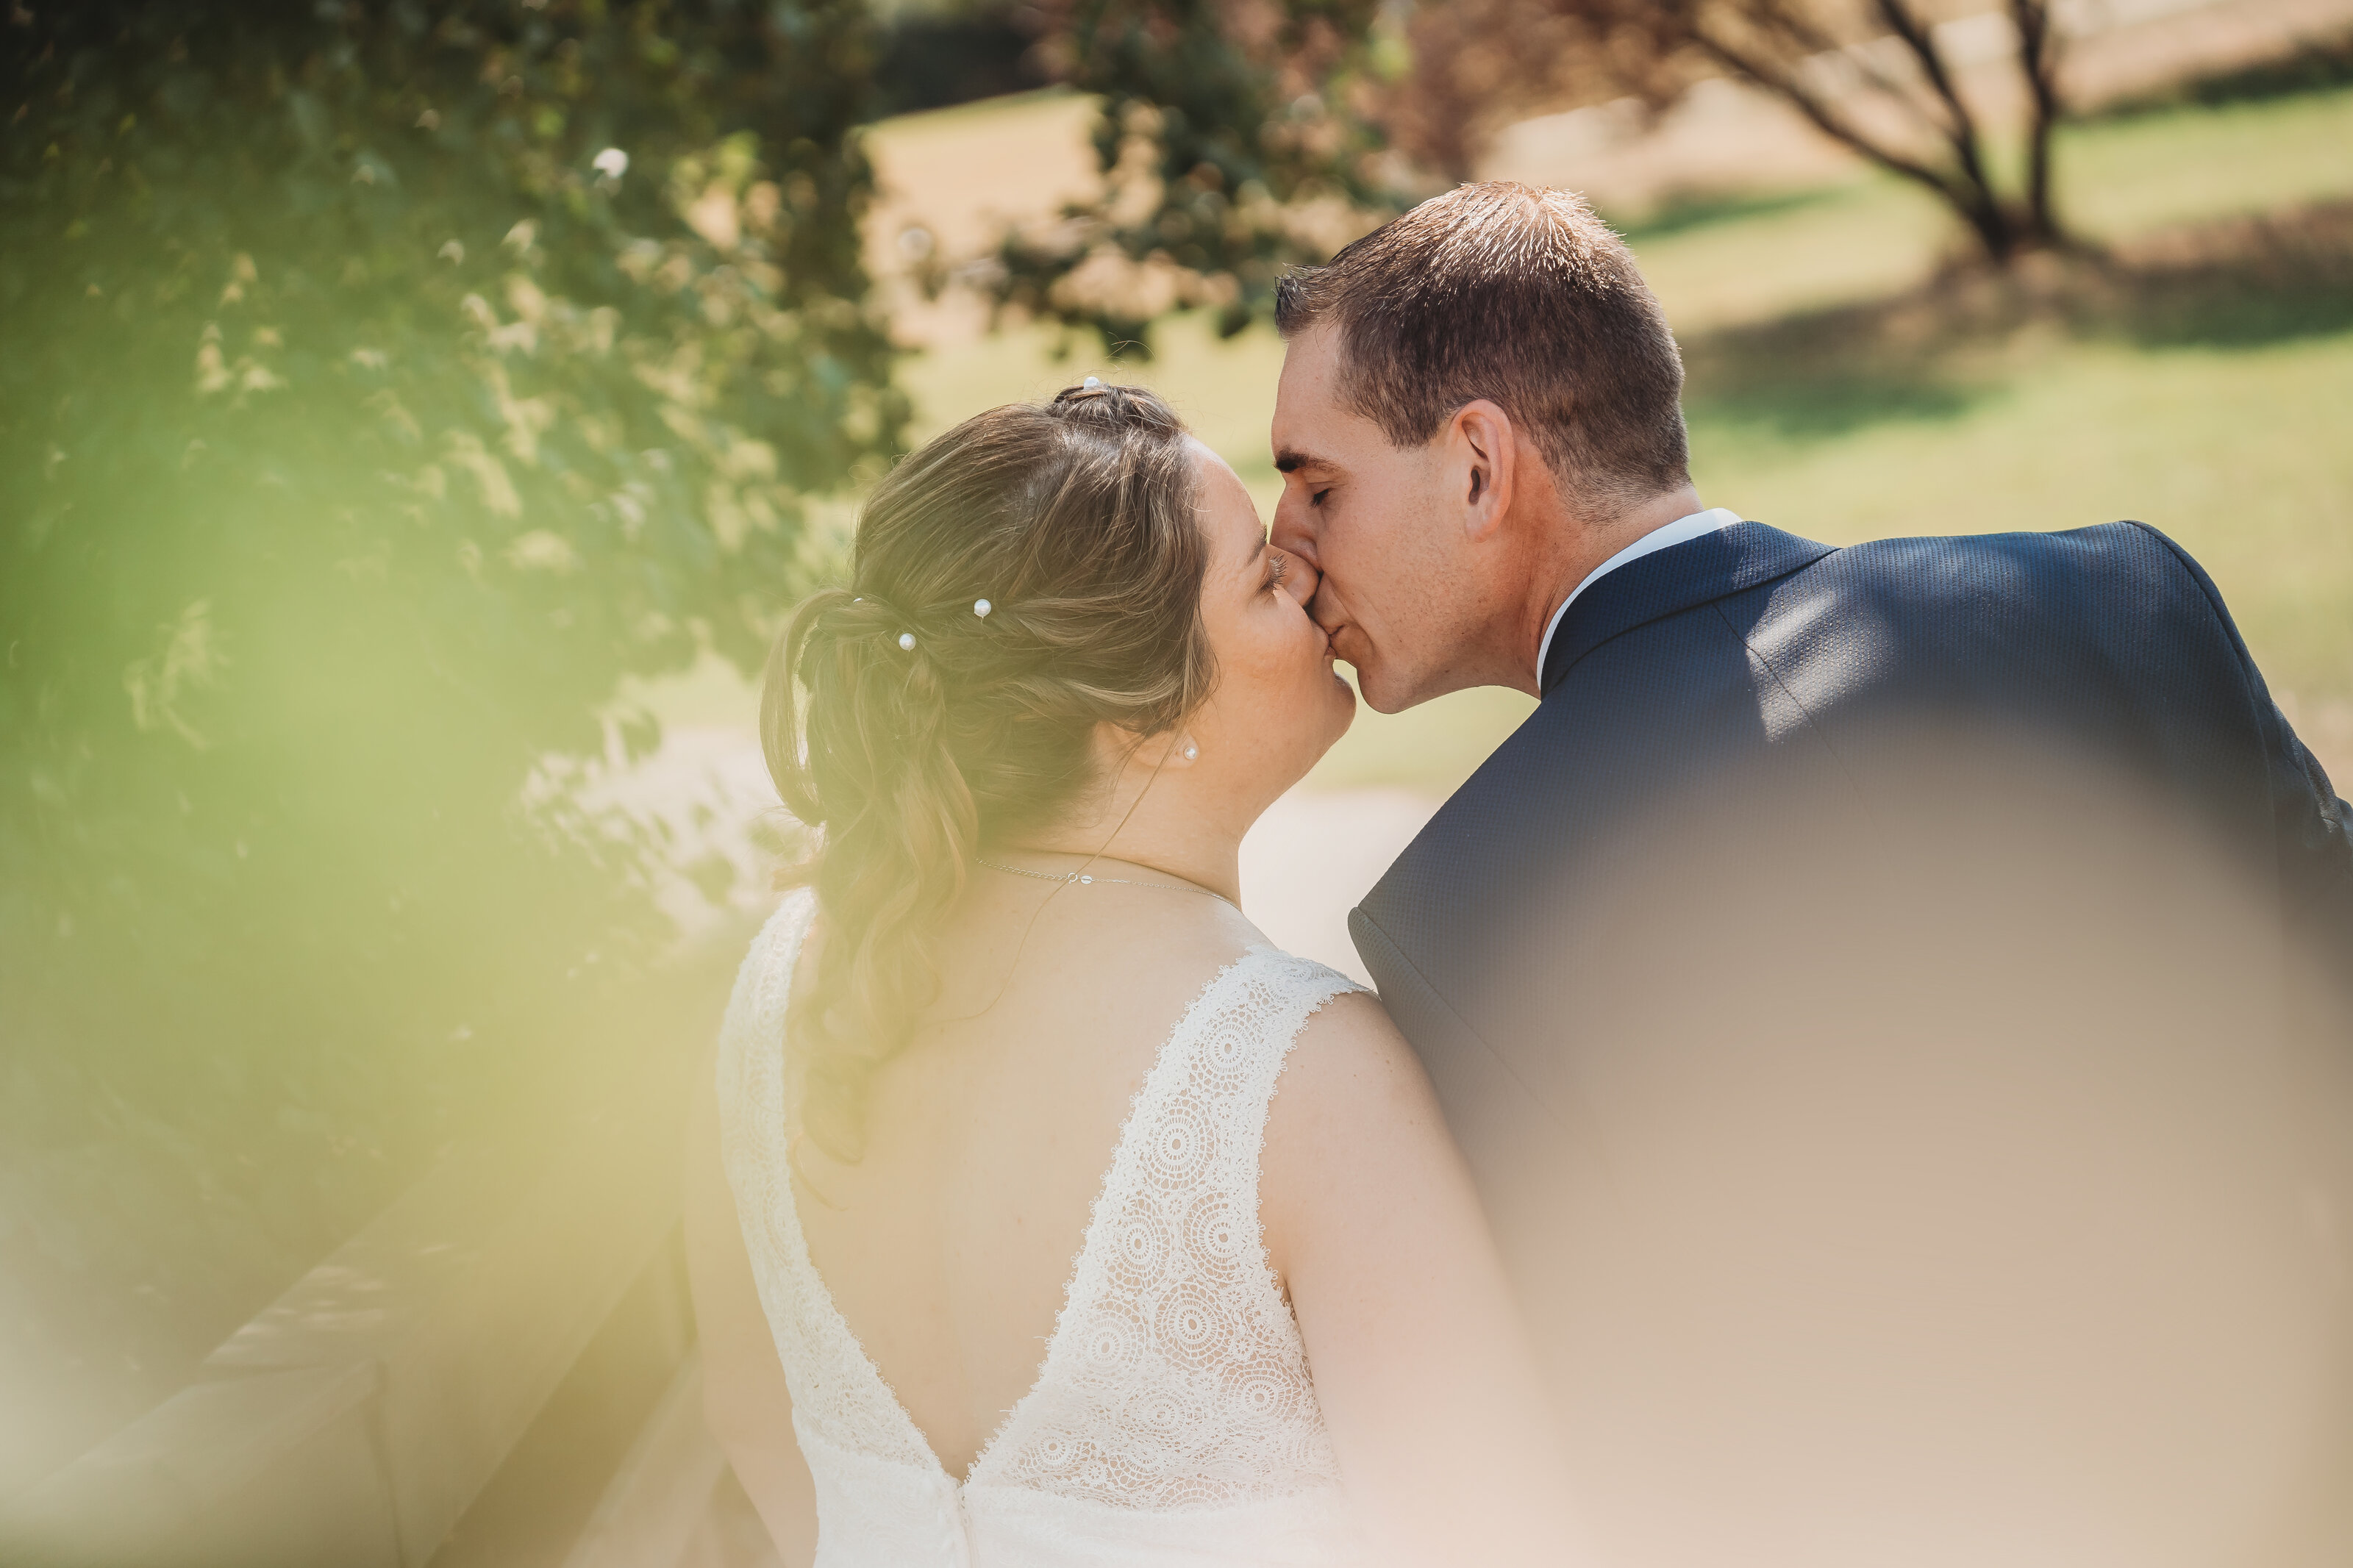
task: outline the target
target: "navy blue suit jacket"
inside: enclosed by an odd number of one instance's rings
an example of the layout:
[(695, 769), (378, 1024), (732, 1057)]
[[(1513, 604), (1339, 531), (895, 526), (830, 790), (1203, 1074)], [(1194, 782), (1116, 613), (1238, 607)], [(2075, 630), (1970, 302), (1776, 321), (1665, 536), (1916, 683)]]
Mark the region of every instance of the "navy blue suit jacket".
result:
[[(2353, 972), (2353, 816), (2269, 695), (2212, 583), (2189, 557), (2153, 528), (2125, 522), (2058, 533), (1886, 540), (1841, 550), (1746, 521), (1639, 559), (1595, 582), (1573, 604), (1552, 638), (1538, 709), (1440, 811), (1349, 917), (1352, 936), (1392, 1016), (1422, 1058), (1482, 1186), (1556, 1133), (1580, 1013), (1601, 977), (1581, 964), (1614, 911), (1588, 907), (1579, 889), (1624, 877), (1686, 823), (1725, 854), (1772, 837), (1770, 815), (1749, 820), (1744, 780), (1764, 773), (1838, 796), (1860, 839), (1907, 816), (1900, 768), (1875, 778), (1870, 759), (1889, 737), (1929, 726), (1947, 737), (2052, 739), (2194, 819), (2235, 862), (2280, 923), (2340, 974)], [(1774, 910), (1747, 911), (1768, 936)], [(1704, 984), (1704, 954), (1685, 974)], [(2026, 800), (2037, 781), (2011, 779)]]

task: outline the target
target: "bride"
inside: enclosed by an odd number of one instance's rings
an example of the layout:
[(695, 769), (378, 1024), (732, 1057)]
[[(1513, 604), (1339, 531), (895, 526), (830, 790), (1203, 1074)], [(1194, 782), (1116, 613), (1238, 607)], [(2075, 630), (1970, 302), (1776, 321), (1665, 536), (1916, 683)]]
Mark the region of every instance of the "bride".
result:
[(1247, 827), (1345, 731), (1355, 700), (1303, 605), (1309, 569), (1271, 548), (1242, 483), (1151, 394), (1090, 382), (1040, 406), (1008, 405), (974, 417), (902, 461), (864, 509), (849, 589), (820, 592), (797, 611), (769, 667), (763, 721), (768, 760), (786, 805), (823, 833), (823, 850), (752, 947), (728, 1011), (690, 1149), (688, 1238), (711, 1424), (787, 1562), (837, 1567), (1557, 1563), (1568, 1556), (1557, 1461), (1529, 1352), (1469, 1183), (1416, 1061), (1375, 1000), (1335, 972), (1270, 948), (1239, 907), (1237, 849)]

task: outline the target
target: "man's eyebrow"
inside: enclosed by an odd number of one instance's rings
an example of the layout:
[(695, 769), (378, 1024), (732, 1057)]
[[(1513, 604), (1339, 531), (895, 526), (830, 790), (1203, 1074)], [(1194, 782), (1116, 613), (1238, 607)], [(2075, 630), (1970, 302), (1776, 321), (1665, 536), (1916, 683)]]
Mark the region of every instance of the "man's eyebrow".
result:
[(1305, 466), (1322, 464), (1324, 460), (1306, 453), (1290, 449), (1284, 449), (1276, 455), (1274, 466), (1278, 472), (1287, 474)]

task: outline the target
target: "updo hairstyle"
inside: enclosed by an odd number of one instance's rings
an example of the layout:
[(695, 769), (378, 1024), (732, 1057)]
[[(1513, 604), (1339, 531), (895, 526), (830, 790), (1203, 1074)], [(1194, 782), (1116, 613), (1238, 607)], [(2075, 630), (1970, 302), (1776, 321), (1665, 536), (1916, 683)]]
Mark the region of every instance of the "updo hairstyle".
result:
[(1107, 785), (1092, 745), (1099, 723), (1146, 737), (1177, 730), (1209, 692), (1215, 669), (1198, 610), (1208, 550), (1196, 513), (1198, 483), (1181, 421), (1148, 391), (1099, 384), (1064, 390), (1049, 404), (1004, 405), (969, 419), (902, 460), (865, 504), (854, 542), (850, 585), (819, 591), (797, 607), (768, 660), (760, 721), (767, 763), (786, 807), (822, 834), (818, 853), (786, 879), (815, 885), (821, 918), (821, 948), (790, 1009), (786, 1040), (804, 1131), (833, 1158), (854, 1163), (864, 1152), (866, 1090), (874, 1069), (903, 1047), (913, 1019), (937, 997), (936, 924), (962, 890), (980, 845), (1049, 826), (1090, 790)]

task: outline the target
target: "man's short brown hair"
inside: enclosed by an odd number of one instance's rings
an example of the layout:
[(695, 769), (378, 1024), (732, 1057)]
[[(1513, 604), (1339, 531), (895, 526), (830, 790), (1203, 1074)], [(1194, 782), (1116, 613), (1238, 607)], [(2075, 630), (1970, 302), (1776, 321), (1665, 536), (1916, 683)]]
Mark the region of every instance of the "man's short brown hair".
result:
[(1340, 331), (1343, 396), (1400, 447), (1426, 444), (1465, 403), (1486, 397), (1528, 432), (1564, 486), (1640, 498), (1687, 483), (1687, 440), (1681, 410), (1682, 362), (1662, 311), (1622, 240), (1577, 195), (1510, 183), (1465, 184), (1423, 204), (1341, 250), (1327, 266), (1289, 273), (1277, 287), (1276, 325), (1286, 338), (1329, 319)]

